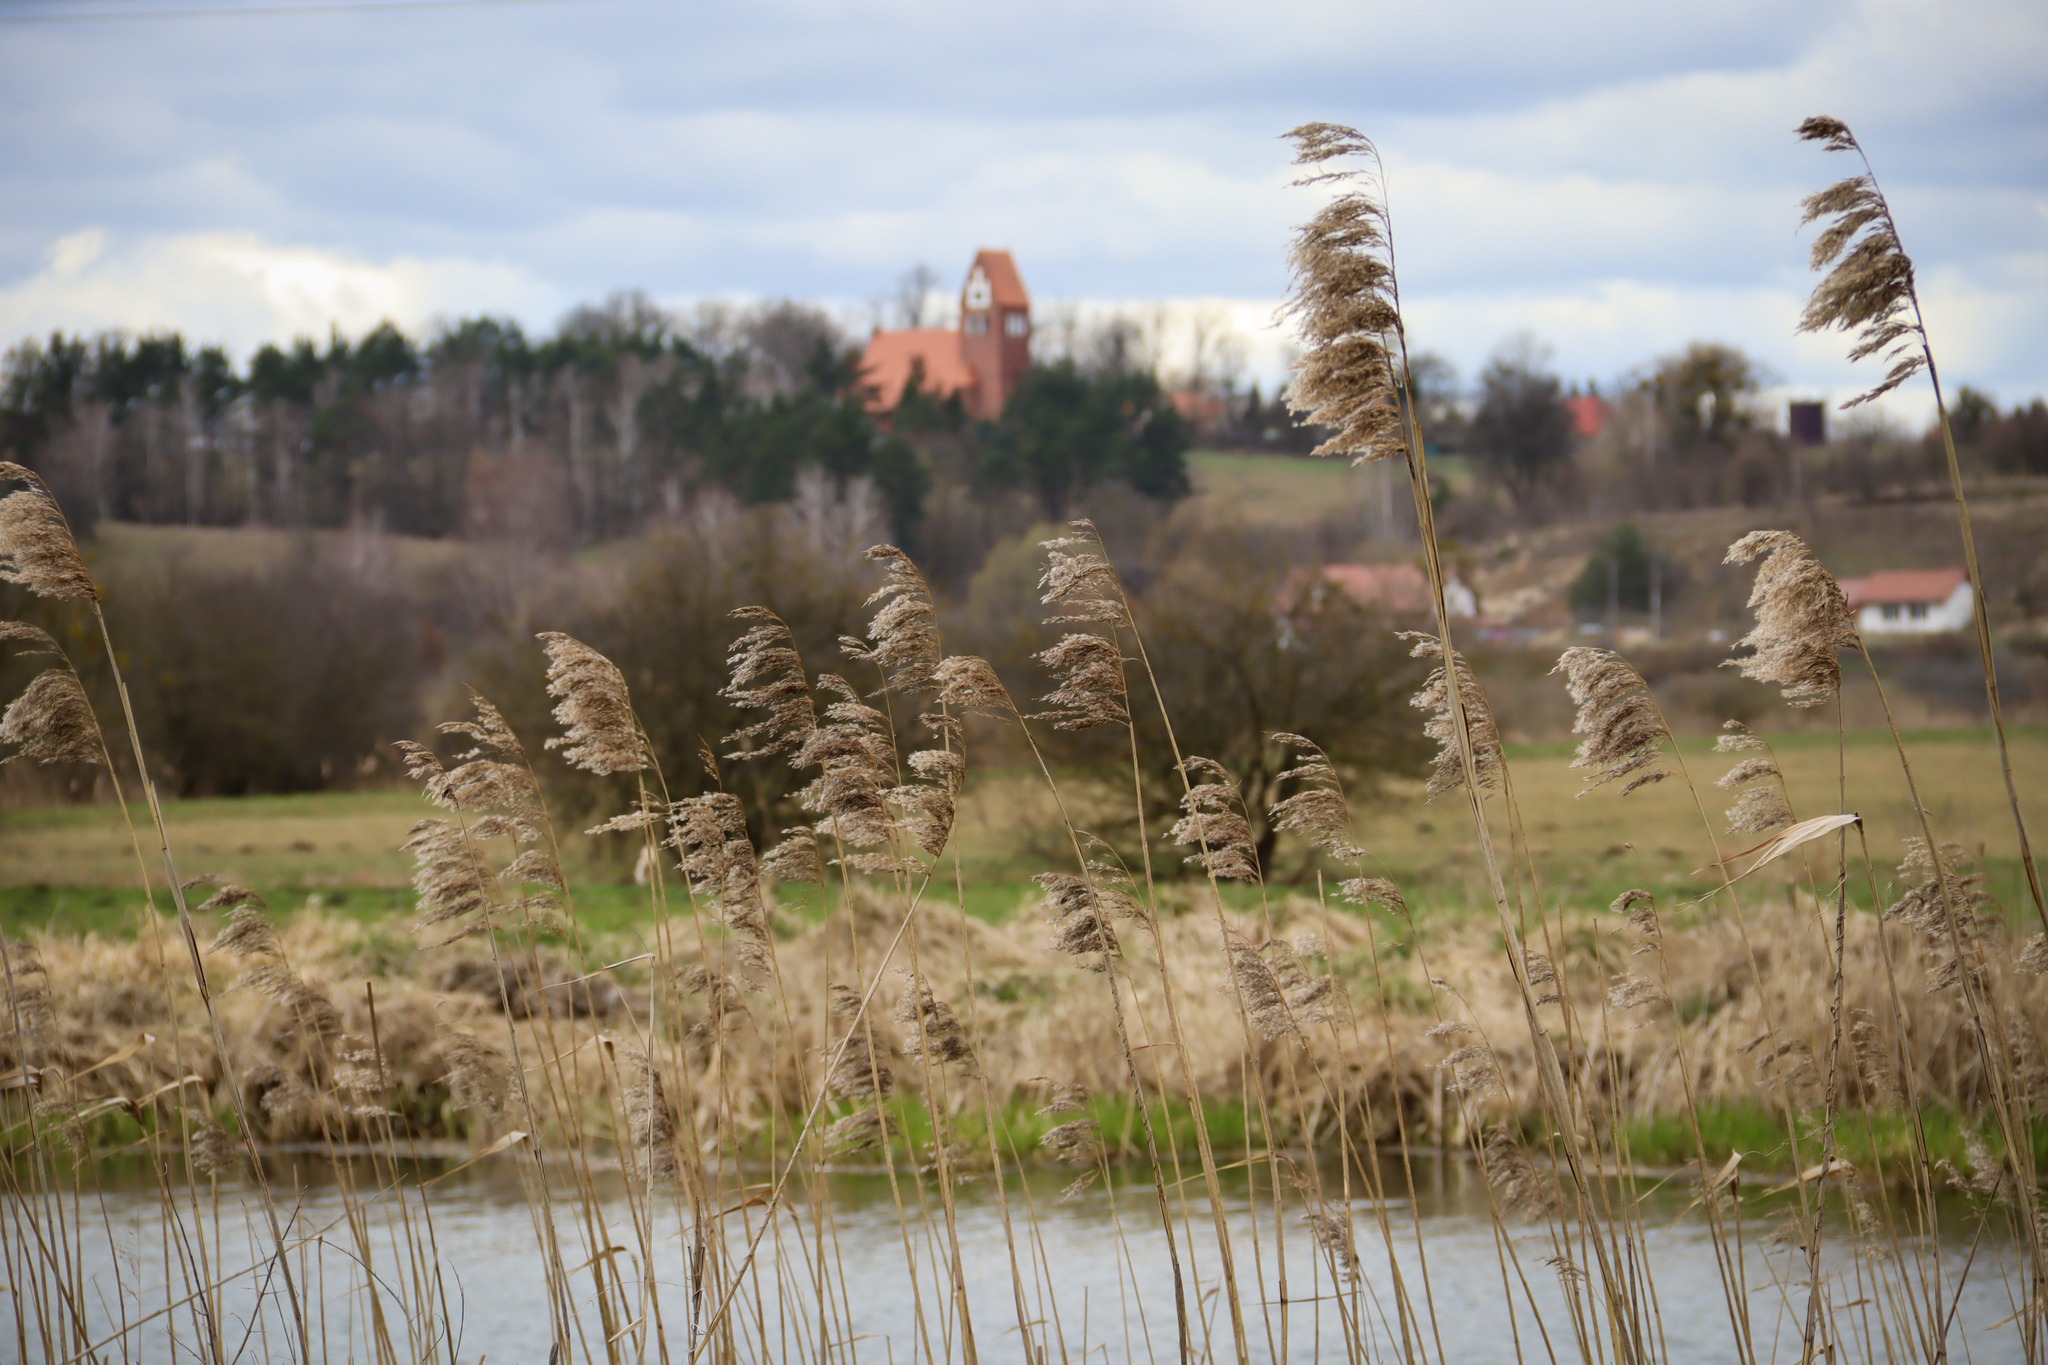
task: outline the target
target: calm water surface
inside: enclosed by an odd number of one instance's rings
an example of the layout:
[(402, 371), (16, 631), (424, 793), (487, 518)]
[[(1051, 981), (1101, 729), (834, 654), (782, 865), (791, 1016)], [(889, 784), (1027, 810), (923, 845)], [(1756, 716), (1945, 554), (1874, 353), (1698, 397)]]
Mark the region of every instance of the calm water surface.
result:
[[(1503, 1248), (1475, 1171), (1461, 1162), (1418, 1161), (1415, 1197), (1350, 1203), (1360, 1270), (1355, 1284), (1334, 1284), (1294, 1195), (1277, 1228), (1263, 1170), (1255, 1206), (1244, 1170), (1225, 1172), (1226, 1200), (1251, 1358), (1268, 1361), (1403, 1358), (1396, 1279), (1408, 1284), (1424, 1340), (1419, 1355), (1456, 1364), (1582, 1358), (1560, 1279), (1592, 1255), (1577, 1247), (1565, 1264), (1543, 1226), (1518, 1226)], [(449, 1333), (434, 1325), (439, 1359), (496, 1362), (546, 1361), (550, 1320), (536, 1225), (515, 1164), (501, 1157), (373, 1201), (361, 1232), (352, 1234), (333, 1169), (317, 1162), (279, 1163), (271, 1175), (296, 1239), (308, 1238), (294, 1263), (313, 1309), (316, 1357), (327, 1360), (376, 1360), (358, 1293), (367, 1274), (391, 1288), (388, 1330), (401, 1360), (422, 1354), (401, 1307), (425, 1276), (394, 1231), (407, 1215), (437, 1248)], [(911, 1219), (909, 1249), (883, 1174), (833, 1175), (822, 1236), (833, 1292), (822, 1310), (813, 1286), (822, 1223), (800, 1190), (771, 1224), (740, 1187), (757, 1173), (731, 1179), (726, 1231), (736, 1259), (760, 1231), (755, 1273), (733, 1302), (742, 1358), (772, 1361), (901, 1362), (960, 1358), (960, 1312), (945, 1284), (943, 1213), (927, 1180), (928, 1221), (910, 1180), (899, 1182)], [(1051, 1361), (1176, 1361), (1173, 1278), (1154, 1193), (1141, 1170), (1118, 1170), (1113, 1196), (1099, 1184), (1063, 1201), (1064, 1172), (1010, 1176), (1007, 1191), (1029, 1335)], [(80, 1312), (106, 1361), (200, 1360), (193, 1306), (162, 1313), (181, 1253), (145, 1172), (84, 1192), (85, 1236), (63, 1250), (92, 1289)], [(1642, 1316), (1673, 1362), (1733, 1360), (1727, 1310), (1706, 1223), (1673, 1182), (1640, 1205), (1656, 1292)], [(1961, 1205), (1944, 1211), (1942, 1302), (1953, 1302), (1952, 1359), (1978, 1365), (2017, 1360), (2018, 1259)], [(961, 1185), (956, 1214), (969, 1317), (983, 1361), (1026, 1359), (997, 1189), (985, 1178)], [(1741, 1265), (1759, 1360), (1797, 1361), (1805, 1299), (1803, 1253), (1776, 1240), (1790, 1196), (1747, 1200)], [(622, 1316), (638, 1314), (639, 1244), (623, 1185), (600, 1174), (601, 1227), (582, 1220), (572, 1197), (556, 1204), (557, 1235), (573, 1276), (582, 1349), (604, 1358), (593, 1256), (616, 1260), (635, 1297)], [(1919, 1359), (1896, 1343), (1914, 1325), (1887, 1313), (1866, 1264), (1847, 1254), (1844, 1218), (1831, 1210), (1833, 1295), (1844, 1360)], [(1196, 1234), (1180, 1246), (1197, 1358), (1234, 1359), (1208, 1202), (1197, 1178), (1173, 1197)], [(247, 1361), (291, 1359), (294, 1351), (277, 1275), (260, 1269), (233, 1280), (217, 1305), (227, 1341)], [(671, 1360), (689, 1356), (692, 1276), (685, 1221), (673, 1204), (657, 1210), (654, 1273)], [(269, 1238), (251, 1187), (224, 1187), (216, 1211), (221, 1264), (261, 1267)], [(32, 1296), (0, 1296), (0, 1354), (17, 1350), (19, 1317), (37, 1313)], [(17, 1203), (6, 1236), (18, 1247), (28, 1221)], [(1971, 1270), (1959, 1293), (1953, 1277), (1968, 1258)], [(28, 1354), (40, 1358), (32, 1320)]]

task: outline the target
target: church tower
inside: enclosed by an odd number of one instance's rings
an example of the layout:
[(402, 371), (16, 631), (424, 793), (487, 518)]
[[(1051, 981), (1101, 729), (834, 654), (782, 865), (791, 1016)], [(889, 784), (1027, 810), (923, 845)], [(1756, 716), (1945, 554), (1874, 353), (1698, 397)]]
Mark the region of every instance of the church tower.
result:
[(970, 416), (990, 421), (999, 416), (1009, 396), (1030, 365), (1030, 301), (1010, 252), (985, 248), (977, 253), (962, 289), (960, 309), (960, 341), (963, 357), (977, 380), (967, 397)]

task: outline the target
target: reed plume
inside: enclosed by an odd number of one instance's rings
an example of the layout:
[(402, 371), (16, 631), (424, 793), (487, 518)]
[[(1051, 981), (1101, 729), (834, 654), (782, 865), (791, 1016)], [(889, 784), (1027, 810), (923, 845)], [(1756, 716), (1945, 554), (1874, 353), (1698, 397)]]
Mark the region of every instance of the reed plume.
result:
[(217, 878), (198, 878), (186, 883), (186, 891), (209, 885), (218, 889), (199, 909), (202, 913), (226, 911), (228, 918), (212, 944), (212, 951), (224, 952), (252, 965), (229, 988), (253, 991), (290, 1016), (297, 1030), (323, 1040), (342, 1034), (341, 1016), (326, 993), (290, 965), (268, 916), (268, 907), (263, 897), (251, 889)]
[(1891, 211), (1850, 128), (1839, 120), (1819, 115), (1804, 121), (1797, 131), (1801, 140), (1820, 143), (1829, 152), (1853, 153), (1864, 162), (1865, 172), (1839, 181), (1804, 199), (1801, 227), (1827, 220), (1811, 249), (1811, 269), (1826, 272), (1804, 306), (1797, 329), (1801, 332), (1841, 331), (1856, 336), (1849, 357), (1856, 362), (1880, 354), (1888, 372), (1878, 384), (1846, 402), (1846, 408), (1866, 403), (1900, 386), (1929, 365), (1929, 346), (1918, 304), (1914, 265), (1903, 249)]
[(1041, 699), (1047, 708), (1031, 718), (1046, 720), (1060, 731), (1080, 731), (1104, 725), (1129, 724), (1128, 696), (1123, 654), (1112, 639), (1091, 633), (1071, 633), (1032, 657), (1052, 674), (1059, 685)]
[(1065, 873), (1042, 873), (1032, 878), (1044, 893), (1044, 908), (1052, 926), (1051, 945), (1060, 953), (1078, 957), (1093, 957), (1089, 967), (1099, 971), (1107, 966), (1104, 955), (1114, 955), (1122, 951), (1111, 918), (1119, 910), (1127, 914), (1142, 914), (1142, 907), (1125, 891), (1107, 892), (1092, 879)]
[(1487, 1180), (1503, 1209), (1530, 1219), (1543, 1218), (1555, 1212), (1560, 1203), (1556, 1182), (1537, 1169), (1513, 1133), (1501, 1125), (1487, 1129), (1483, 1144)]
[(1841, 689), (1840, 651), (1855, 648), (1858, 642), (1850, 611), (1834, 576), (1821, 564), (1801, 538), (1789, 531), (1754, 531), (1730, 545), (1724, 564), (1746, 564), (1761, 560), (1747, 605), (1755, 612), (1755, 625), (1736, 645), (1752, 649), (1750, 656), (1725, 662), (1746, 677), (1780, 688), (1787, 704), (1796, 707), (1814, 707), (1833, 700)]
[(38, 673), (0, 715), (0, 744), (14, 748), (1, 763), (24, 759), (40, 764), (73, 763), (104, 765), (105, 758), (92, 709), (75, 674), (68, 668), (51, 668)]
[(1942, 990), (1960, 985), (1966, 973), (1975, 981), (1981, 981), (1985, 968), (1986, 943), (1996, 923), (1995, 911), (1982, 874), (1964, 848), (1951, 842), (1931, 851), (1926, 839), (1916, 837), (1906, 840), (1906, 853), (1897, 871), (1908, 887), (1884, 913), (1886, 918), (1903, 921), (1919, 935), (1931, 962), (1929, 989)]
[[(1309, 346), (1289, 390), (1289, 406), (1307, 422), (1331, 431), (1313, 454), (1349, 454), (1355, 465), (1407, 455), (1408, 429), (1398, 396), (1397, 359), (1390, 343), (1401, 331), (1398, 286), (1392, 262), (1388, 219), (1382, 201), (1379, 154), (1371, 141), (1352, 128), (1318, 122), (1298, 126), (1287, 135), (1296, 145), (1296, 163), (1313, 169), (1294, 183), (1303, 186), (1335, 185), (1341, 190), (1297, 232), (1288, 256), (1295, 287), (1286, 310), (1296, 319)], [(1331, 162), (1362, 160), (1364, 168), (1332, 168)]]
[(1233, 996), (1248, 1023), (1268, 1042), (1284, 1037), (1299, 1037), (1299, 1029), (1280, 981), (1261, 952), (1239, 933), (1227, 929), (1225, 933), (1225, 951), (1228, 974), (1224, 986)]
[(1297, 784), (1297, 791), (1269, 806), (1268, 824), (1275, 831), (1300, 834), (1313, 846), (1336, 860), (1354, 862), (1370, 855), (1354, 842), (1351, 814), (1337, 772), (1324, 751), (1312, 741), (1300, 735), (1282, 732), (1271, 735), (1271, 741), (1300, 755), (1292, 763), (1275, 777), (1275, 786), (1291, 781)]
[(894, 545), (881, 544), (868, 548), (865, 557), (884, 566), (884, 581), (867, 599), (865, 605), (877, 608), (867, 627), (867, 643), (849, 637), (842, 642), (849, 656), (876, 665), (891, 690), (906, 692), (929, 691), (941, 654), (936, 608), (927, 581), (910, 557)]
[(1040, 542), (1049, 558), (1038, 582), (1042, 603), (1060, 610), (1047, 624), (1099, 623), (1116, 628), (1131, 625), (1129, 608), (1112, 565), (1102, 552), (1100, 537), (1092, 521), (1080, 520), (1068, 524), (1074, 534)]
[(1189, 783), (1181, 800), (1183, 815), (1169, 831), (1170, 841), (1192, 850), (1185, 859), (1189, 865), (1202, 868), (1209, 876), (1222, 880), (1256, 882), (1260, 876), (1253, 831), (1242, 810), (1238, 786), (1228, 770), (1214, 760), (1190, 755), (1181, 767)]
[(934, 993), (927, 979), (919, 973), (905, 973), (905, 985), (895, 1007), (895, 1019), (904, 1033), (904, 1055), (910, 1059), (942, 1064), (962, 1062), (972, 1074), (976, 1065), (974, 1051), (953, 1007)]
[(659, 1068), (645, 1052), (635, 1050), (625, 1055), (623, 1069), (625, 1073), (624, 1104), (632, 1146), (620, 1148), (627, 1167), (652, 1186), (673, 1186), (681, 1170), (676, 1147), (677, 1125)]
[(731, 618), (748, 626), (728, 649), (729, 682), (721, 694), (739, 708), (763, 713), (760, 719), (727, 735), (727, 743), (736, 746), (727, 756), (794, 754), (803, 747), (818, 724), (812, 691), (790, 629), (780, 617), (765, 607), (751, 606), (733, 610)]
[(416, 926), (421, 930), (451, 925), (458, 926), (452, 938), (483, 931), (482, 920), (474, 918), (491, 904), (483, 870), (460, 826), (446, 819), (428, 818), (415, 823), (402, 847), (415, 856), (413, 883), (419, 914)]
[(1731, 834), (1764, 834), (1792, 821), (1793, 813), (1784, 790), (1782, 771), (1767, 744), (1739, 721), (1726, 721), (1723, 733), (1717, 738), (1715, 752), (1745, 754), (1716, 783), (1721, 789), (1740, 793), (1725, 813)]
[(782, 839), (760, 856), (760, 871), (781, 881), (822, 884), (825, 879), (823, 860), (818, 848), (816, 832), (807, 825), (782, 829)]
[(1624, 796), (1669, 777), (1669, 770), (1657, 766), (1660, 745), (1671, 738), (1666, 722), (1640, 672), (1615, 651), (1590, 647), (1574, 647), (1563, 652), (1553, 672), (1565, 675), (1568, 692), (1577, 708), (1573, 732), (1581, 737), (1571, 767), (1589, 774), (1581, 796), (1607, 784), (1627, 779), (1621, 791)]
[[(1438, 745), (1426, 786), (1427, 796), (1432, 799), (1465, 786), (1465, 768), (1446, 670), (1439, 661), (1411, 701), (1412, 706), (1427, 713), (1423, 733)], [(1473, 772), (1482, 791), (1498, 787), (1504, 767), (1500, 736), (1491, 709), (1462, 653), (1454, 652), (1457, 698), (1469, 740)], [(1420, 632), (1405, 632), (1399, 637), (1412, 642), (1411, 657), (1441, 660), (1444, 655), (1439, 637)]]
[(766, 909), (761, 896), (760, 871), (746, 825), (745, 810), (739, 798), (727, 792), (714, 792), (674, 802), (669, 809), (667, 843), (676, 851), (693, 893), (709, 904), (719, 920), (731, 933), (742, 969), (755, 978), (766, 976), (772, 966), (772, 947)]
[(1812, 250), (1812, 268), (1827, 270), (1801, 314), (1800, 331), (1835, 329), (1856, 334), (1852, 360), (1882, 354), (1888, 372), (1878, 384), (1844, 405), (1855, 406), (1888, 392), (1924, 368), (1932, 389), (1972, 595), (1973, 620), (1983, 671), (1985, 691), (2025, 879), (2048, 945), (2048, 906), (2016, 786), (2005, 723), (1986, 591), (1954, 434), (1918, 296), (1914, 265), (1904, 250), (1893, 213), (1876, 180), (1869, 157), (1845, 122), (1821, 115), (1804, 121), (1797, 131), (1802, 140), (1820, 143), (1829, 152), (1854, 153), (1864, 170), (1805, 199), (1802, 225), (1829, 219)]
[(887, 794), (895, 784), (895, 751), (885, 714), (864, 702), (846, 680), (830, 674), (818, 678), (817, 693), (829, 699), (820, 719), (791, 757), (792, 766), (819, 769), (819, 775), (798, 794), (803, 809), (822, 816), (818, 831), (831, 834), (846, 849), (849, 865), (865, 871), (888, 872), (896, 866), (893, 857), (876, 851), (888, 844), (894, 821)]
[(968, 655), (946, 656), (934, 669), (933, 679), (937, 687), (937, 702), (959, 715), (975, 714), (1016, 717), (1015, 703), (993, 668), (984, 658)]
[(624, 676), (612, 661), (590, 646), (560, 632), (544, 632), (548, 694), (558, 700), (553, 715), (565, 732), (546, 741), (546, 748), (557, 749), (572, 766), (601, 776), (642, 771), (651, 765), (651, 755), (634, 713)]
[(0, 500), (0, 581), (14, 583), (41, 597), (96, 602), (99, 596), (59, 505), (40, 476), (18, 463), (0, 461), (0, 483), (15, 482), (25, 485)]
[(949, 844), (957, 814), (957, 801), (965, 779), (965, 759), (957, 750), (949, 748), (916, 750), (909, 754), (905, 762), (917, 780), (890, 788), (886, 797), (896, 812), (897, 824), (913, 845), (930, 857), (938, 857)]
[(845, 984), (834, 981), (829, 988), (829, 1013), (841, 1032), (841, 1040), (836, 1052), (837, 1059), (827, 1076), (827, 1084), (832, 1093), (846, 1099), (887, 1098), (895, 1089), (895, 1074), (870, 1036), (870, 1024), (863, 1012), (861, 995)]

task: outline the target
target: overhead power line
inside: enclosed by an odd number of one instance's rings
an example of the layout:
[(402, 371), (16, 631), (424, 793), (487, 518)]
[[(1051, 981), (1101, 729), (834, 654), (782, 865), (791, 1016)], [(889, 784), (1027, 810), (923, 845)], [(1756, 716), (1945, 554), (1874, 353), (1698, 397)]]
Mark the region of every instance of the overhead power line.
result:
[(424, 11), (588, 3), (592, 0), (357, 0), (318, 0), (314, 3), (194, 7), (143, 7), (130, 9), (46, 10), (30, 13), (13, 12), (16, 6), (27, 4), (49, 4), (51, 0), (0, 0), (0, 25), (113, 23), (118, 22), (346, 14), (397, 11)]

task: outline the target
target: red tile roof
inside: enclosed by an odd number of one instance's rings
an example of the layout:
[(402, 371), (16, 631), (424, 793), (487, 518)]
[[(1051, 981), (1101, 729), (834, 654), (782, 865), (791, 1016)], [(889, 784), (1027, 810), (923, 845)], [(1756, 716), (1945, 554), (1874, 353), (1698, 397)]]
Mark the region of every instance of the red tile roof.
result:
[(1863, 578), (1842, 580), (1840, 585), (1849, 604), (1853, 609), (1869, 604), (1934, 604), (1946, 601), (1956, 588), (1967, 581), (1966, 570), (1959, 568), (1924, 570), (1881, 570)]
[(1291, 611), (1300, 605), (1311, 604), (1316, 593), (1332, 588), (1339, 590), (1359, 605), (1396, 614), (1420, 614), (1430, 612), (1432, 605), (1428, 579), (1421, 569), (1412, 563), (1362, 564), (1327, 564), (1317, 573), (1304, 569), (1295, 570), (1282, 592), (1282, 610)]
[(1601, 396), (1589, 394), (1569, 397), (1562, 402), (1570, 418), (1575, 435), (1582, 439), (1590, 439), (1599, 435), (1605, 425), (1608, 414), (1608, 405)]
[(972, 389), (978, 381), (964, 356), (959, 333), (951, 329), (927, 328), (874, 332), (861, 362), (862, 378), (871, 391), (867, 406), (872, 412), (892, 411), (898, 404), (916, 363), (923, 362), (922, 388), (941, 397)]
[(974, 262), (984, 273), (990, 284), (993, 304), (998, 307), (1029, 309), (1030, 301), (1011, 253), (1005, 250), (983, 249), (977, 252)]

